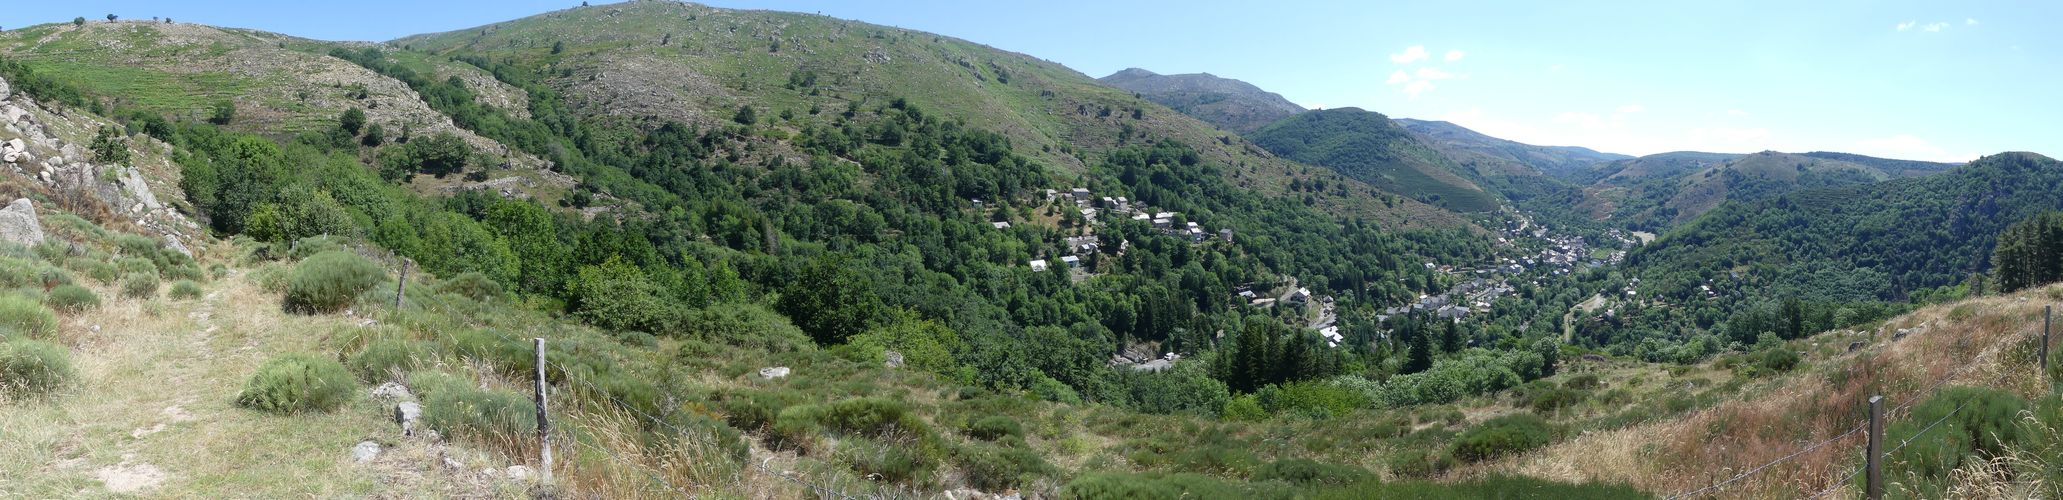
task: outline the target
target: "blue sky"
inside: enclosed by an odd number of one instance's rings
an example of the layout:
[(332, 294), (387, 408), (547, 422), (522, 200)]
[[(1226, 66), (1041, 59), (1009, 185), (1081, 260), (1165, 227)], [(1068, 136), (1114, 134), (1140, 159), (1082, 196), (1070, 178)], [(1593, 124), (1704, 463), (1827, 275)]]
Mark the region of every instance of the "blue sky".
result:
[[(1450, 120), (1494, 136), (1538, 144), (1575, 145), (1634, 155), (1687, 149), (1729, 152), (1834, 150), (1898, 158), (1959, 161), (2006, 150), (2029, 150), (2063, 157), (2063, 39), (2048, 32), (2063, 15), (2063, 2), (1922, 1), (1566, 2), (1106, 1), (978, 2), (931, 0), (884, 1), (716, 0), (714, 6), (808, 12), (945, 34), (1058, 62), (1094, 77), (1135, 66), (1163, 73), (1207, 72), (1248, 81), (1309, 107), (1360, 107), (1398, 117)], [(0, 25), (14, 26), (115, 13), (130, 17), (170, 16), (182, 20), (261, 29), (320, 39), (385, 40), (409, 34), (457, 29), (573, 6), (578, 2), (498, 1), (200, 2), (74, 0), (66, 2), (23, 2), (8, 8)]]

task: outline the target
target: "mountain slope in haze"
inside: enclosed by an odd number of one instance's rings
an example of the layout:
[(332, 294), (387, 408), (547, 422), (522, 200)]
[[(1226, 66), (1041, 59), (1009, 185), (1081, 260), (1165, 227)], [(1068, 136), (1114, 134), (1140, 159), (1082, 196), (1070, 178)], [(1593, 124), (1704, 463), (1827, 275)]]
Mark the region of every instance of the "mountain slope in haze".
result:
[(1795, 154), (1764, 152), (1747, 155), (1733, 155), (1702, 153), (1669, 153), (1604, 164), (1575, 176), (1579, 181), (1588, 180), (1585, 208), (1596, 217), (1614, 219), (1637, 229), (1656, 231), (1691, 220), (1728, 201), (1756, 201), (1799, 190), (1875, 183), (1893, 179), (1928, 175), (1941, 172), (1956, 165), (1884, 159), (1843, 153), (1817, 153)]
[(1136, 93), (1147, 99), (1228, 130), (1244, 134), (1307, 110), (1279, 95), (1239, 80), (1219, 77), (1208, 73), (1163, 75), (1139, 68), (1129, 68), (1099, 79), (1103, 83)]
[(1450, 157), (1465, 164), (1506, 165), (1506, 170), (1524, 166), (1550, 176), (1561, 177), (1573, 172), (1586, 169), (1597, 163), (1631, 159), (1631, 156), (1600, 152), (1588, 148), (1568, 146), (1536, 146), (1488, 136), (1449, 122), (1408, 119), (1396, 119), (1403, 127), (1426, 138), (1437, 148)]
[(1339, 108), (1303, 113), (1270, 125), (1248, 136), (1254, 143), (1286, 158), (1331, 168), (1347, 176), (1439, 206), (1462, 212), (1487, 212), (1498, 208), (1498, 198), (1461, 174), (1462, 168), (1413, 134), (1382, 114), (1355, 108)]
[(2041, 211), (2063, 209), (2063, 163), (2034, 153), (2002, 153), (1939, 174), (1836, 188), (1801, 190), (1750, 203), (1728, 203), (1628, 255), (1636, 274), (1653, 279), (1655, 295), (1683, 300), (1693, 297), (1699, 280), (1685, 277), (1725, 275), (1730, 271), (1746, 271), (1773, 282), (1772, 296), (1803, 297), (1821, 300), (1899, 300), (1917, 291), (1959, 283), (1974, 273), (1986, 272), (1994, 239), (2006, 226)]

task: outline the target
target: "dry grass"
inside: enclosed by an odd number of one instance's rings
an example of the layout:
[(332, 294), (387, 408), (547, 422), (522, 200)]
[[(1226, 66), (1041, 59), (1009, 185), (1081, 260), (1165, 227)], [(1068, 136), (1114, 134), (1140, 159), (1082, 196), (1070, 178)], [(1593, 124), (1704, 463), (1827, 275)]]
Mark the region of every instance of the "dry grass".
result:
[[(1557, 480), (1625, 482), (1654, 493), (1671, 494), (1698, 489), (1792, 454), (1809, 445), (1841, 436), (1866, 422), (1868, 396), (1885, 395), (1886, 413), (1892, 423), (1906, 417), (1905, 406), (1923, 401), (1937, 382), (1994, 387), (2030, 397), (2045, 391), (2030, 356), (2025, 356), (2026, 338), (2039, 335), (2041, 307), (2055, 304), (2060, 286), (2047, 289), (1926, 308), (1886, 322), (1872, 344), (1854, 353), (1815, 354), (1811, 363), (1799, 371), (1753, 385), (1739, 397), (1675, 419), (1584, 435), (1490, 467), (1494, 470)], [(1789, 497), (1808, 495), (1834, 486), (1860, 465), (1863, 434), (1859, 432), (1735, 482), (1713, 494), (1726, 497)], [(1978, 497), (1997, 490), (1972, 478), (1963, 491)], [(1925, 328), (1901, 340), (1892, 341), (1892, 332), (1902, 328)], [(1793, 343), (1795, 349), (1814, 341), (1809, 339)], [(1969, 471), (1969, 478), (1983, 477), (1982, 471)]]
[[(482, 476), (475, 469), (497, 466), (495, 458), (478, 452), (409, 440), (385, 420), (386, 408), (363, 397), (332, 413), (282, 417), (236, 408), (232, 402), (249, 374), (266, 359), (287, 351), (321, 351), (327, 336), (348, 320), (334, 317), (289, 317), (280, 312), (279, 297), (238, 276), (207, 284), (205, 299), (184, 302), (111, 299), (98, 312), (65, 319), (58, 338), (73, 351), (80, 382), (52, 400), (0, 406), (0, 497), (39, 498), (105, 495), (119, 491), (154, 497), (417, 497), (422, 495), (468, 497), (521, 495), (523, 488)], [(349, 450), (365, 439), (385, 444), (389, 451), (371, 463), (354, 463)], [(463, 466), (462, 470), (447, 469), (446, 460)], [(116, 297), (112, 290), (101, 289), (102, 297)]]

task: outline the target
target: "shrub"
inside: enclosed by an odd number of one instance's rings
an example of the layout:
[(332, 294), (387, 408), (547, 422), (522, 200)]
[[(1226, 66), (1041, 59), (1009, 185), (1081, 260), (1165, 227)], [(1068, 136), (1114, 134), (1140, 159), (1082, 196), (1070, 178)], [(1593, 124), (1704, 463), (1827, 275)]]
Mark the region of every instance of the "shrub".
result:
[(208, 279), (208, 275), (197, 264), (191, 263), (186, 263), (177, 265), (163, 267), (161, 273), (164, 278), (175, 280), (202, 281)]
[(63, 285), (69, 285), (74, 283), (72, 276), (63, 269), (53, 266), (46, 265), (41, 267), (37, 271), (37, 281), (43, 288), (48, 289)]
[(1317, 485), (1345, 485), (1365, 482), (1375, 480), (1374, 476), (1367, 471), (1357, 467), (1321, 463), (1307, 459), (1296, 458), (1280, 460), (1264, 465), (1253, 474), (1253, 481), (1278, 480), (1304, 486)]
[(692, 338), (715, 344), (736, 346), (776, 353), (794, 352), (811, 349), (815, 344), (802, 330), (792, 324), (788, 318), (762, 306), (750, 304), (718, 303), (701, 309), (688, 311), (681, 315), (681, 329), (689, 334)]
[(1057, 469), (1033, 451), (1022, 448), (975, 444), (959, 448), (952, 457), (953, 463), (961, 469), (969, 485), (984, 491), (1003, 491), (1031, 484), (1042, 478), (1051, 477), (1057, 473)]
[(47, 394), (70, 382), (75, 376), (70, 360), (69, 352), (61, 346), (35, 340), (17, 339), (0, 343), (0, 393), (15, 398), (24, 398)]
[(160, 282), (157, 274), (147, 273), (131, 273), (123, 277), (121, 284), (122, 295), (128, 298), (141, 299), (155, 297), (160, 286)]
[(1404, 449), (1392, 455), (1388, 461), (1388, 468), (1392, 474), (1399, 477), (1414, 478), (1430, 477), (1444, 472), (1456, 464), (1451, 455), (1437, 450), (1415, 449)]
[(1254, 395), (1249, 394), (1234, 398), (1228, 401), (1221, 413), (1221, 418), (1228, 421), (1257, 422), (1267, 419), (1270, 415), (1260, 404)]
[(436, 292), (462, 296), (478, 301), (484, 301), (501, 296), (505, 293), (503, 287), (497, 282), (483, 273), (475, 272), (465, 272), (437, 284), (434, 289)]
[(1007, 437), (1023, 438), (1024, 433), (1022, 427), (1017, 421), (1006, 416), (994, 415), (977, 420), (968, 424), (967, 435), (976, 439), (987, 441), (994, 441)]
[(1571, 377), (1563, 382), (1563, 386), (1570, 389), (1583, 390), (1595, 389), (1601, 385), (1600, 378), (1596, 375), (1587, 373)]
[(97, 294), (86, 288), (75, 285), (61, 285), (52, 289), (46, 298), (46, 302), (56, 310), (68, 314), (74, 314), (98, 308), (101, 302)]
[(800, 403), (806, 399), (800, 393), (791, 391), (771, 391), (747, 390), (725, 395), (721, 401), (721, 408), (730, 426), (750, 431), (758, 431), (773, 423), (776, 417), (783, 409)]
[(159, 271), (158, 268), (152, 260), (145, 258), (130, 256), (118, 258), (114, 263), (117, 269), (121, 274), (144, 273), (156, 275)]
[(326, 313), (338, 311), (355, 302), (358, 297), (378, 285), (384, 278), (384, 271), (372, 262), (358, 255), (343, 251), (324, 251), (306, 259), (296, 266), (288, 280), (285, 305), (291, 311), (305, 313)]
[(1346, 414), (1369, 403), (1366, 396), (1354, 390), (1322, 382), (1304, 381), (1264, 387), (1255, 394), (1261, 406), (1273, 414), (1288, 414), (1323, 419)]
[(1473, 462), (1527, 451), (1548, 444), (1552, 438), (1552, 431), (1547, 422), (1539, 416), (1528, 413), (1522, 413), (1490, 419), (1467, 430), (1457, 437), (1454, 444), (1454, 457)]
[(1800, 363), (1800, 358), (1797, 353), (1785, 348), (1774, 348), (1765, 350), (1756, 356), (1758, 367), (1769, 373), (1781, 373), (1790, 371)]
[(853, 471), (864, 476), (874, 476), (886, 481), (911, 485), (921, 485), (928, 482), (938, 463), (914, 447), (885, 443), (870, 438), (851, 438), (841, 441), (833, 460), (849, 465)]
[(658, 426), (653, 434), (648, 434), (647, 447), (663, 451), (671, 447), (705, 447), (693, 455), (702, 457), (717, 456), (741, 464), (750, 458), (750, 448), (741, 432), (721, 421), (691, 412), (677, 412), (667, 417), (666, 425)]
[(201, 286), (195, 281), (186, 279), (182, 279), (173, 283), (168, 294), (171, 298), (179, 300), (187, 300), (200, 298), (203, 292)]
[(58, 325), (56, 314), (49, 308), (28, 297), (11, 294), (0, 298), (0, 340), (25, 338), (48, 339), (56, 333)]
[(260, 367), (236, 399), (237, 405), (256, 410), (282, 414), (290, 414), (309, 411), (326, 412), (341, 406), (352, 394), (354, 387), (350, 375), (340, 363), (330, 359), (310, 354), (295, 353), (274, 358)]
[(424, 366), (437, 356), (437, 344), (424, 341), (410, 341), (405, 339), (388, 338), (373, 341), (349, 360), (350, 368), (367, 382), (378, 382), (390, 380), (398, 380), (406, 374)]
[(113, 264), (103, 261), (85, 261), (80, 266), (83, 273), (88, 277), (102, 284), (113, 284), (118, 280), (120, 275), (118, 267)]
[(1953, 386), (1944, 389), (1915, 407), (1908, 418), (1891, 425), (1884, 435), (1888, 443), (1910, 443), (1884, 471), (1889, 477), (1914, 479), (1905, 485), (1920, 498), (1936, 498), (1948, 496), (1946, 489), (1952, 482), (1951, 473), (1971, 463), (1984, 461), (2003, 454), (2023, 441), (2041, 434), (2028, 434), (2029, 429), (2021, 424), (2027, 403), (2012, 393), (1990, 388)]
[(466, 437), (485, 440), (515, 439), (535, 430), (535, 406), (531, 399), (519, 393), (503, 390), (481, 390), (468, 384), (439, 381), (443, 385), (423, 396), (423, 423), (447, 437)]

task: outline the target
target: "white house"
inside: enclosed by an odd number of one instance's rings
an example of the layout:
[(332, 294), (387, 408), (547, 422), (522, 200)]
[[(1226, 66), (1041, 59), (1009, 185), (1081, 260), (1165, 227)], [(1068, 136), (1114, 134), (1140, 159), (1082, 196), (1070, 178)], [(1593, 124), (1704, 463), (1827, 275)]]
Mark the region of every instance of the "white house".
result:
[(1049, 269), (1048, 261), (1041, 259), (1036, 259), (1029, 262), (1030, 269), (1035, 272), (1043, 272)]

